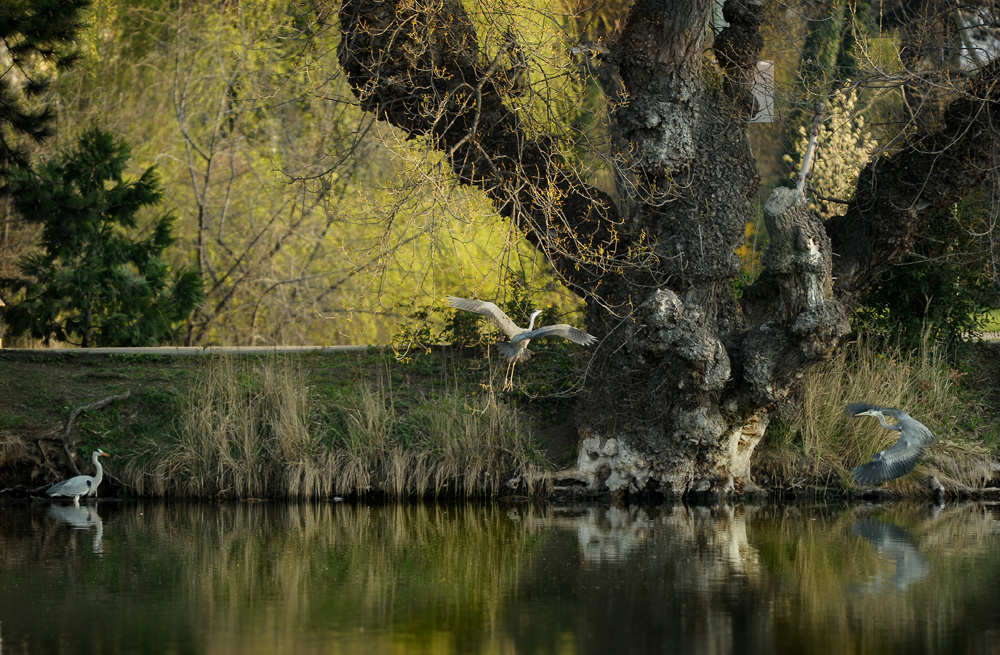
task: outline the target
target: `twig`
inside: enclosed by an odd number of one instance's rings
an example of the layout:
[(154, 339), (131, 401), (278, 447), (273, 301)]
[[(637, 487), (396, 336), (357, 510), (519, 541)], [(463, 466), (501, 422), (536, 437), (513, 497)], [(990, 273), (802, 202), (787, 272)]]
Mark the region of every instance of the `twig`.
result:
[(816, 102), (814, 119), (812, 123), (807, 147), (802, 159), (802, 163), (797, 178), (796, 188), (800, 193), (804, 193), (806, 181), (812, 165), (812, 161), (817, 142), (819, 129), (826, 117), (825, 106), (823, 99)]
[(827, 202), (847, 205), (850, 204), (850, 201), (832, 197), (825, 196), (815, 192), (810, 189), (810, 191), (814, 198)]

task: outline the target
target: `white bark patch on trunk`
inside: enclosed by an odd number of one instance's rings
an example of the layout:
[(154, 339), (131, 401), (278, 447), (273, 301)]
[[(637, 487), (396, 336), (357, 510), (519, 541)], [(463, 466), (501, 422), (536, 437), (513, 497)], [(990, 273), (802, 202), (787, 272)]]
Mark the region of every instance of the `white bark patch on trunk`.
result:
[[(628, 445), (623, 439), (603, 437), (592, 432), (586, 433), (582, 438), (574, 479), (584, 482), (590, 490), (601, 491), (605, 488), (612, 493), (634, 493), (646, 490), (649, 483), (654, 480), (664, 493), (681, 495), (686, 492), (727, 494), (750, 484), (750, 464), (753, 453), (764, 435), (768, 422), (766, 413), (753, 416), (744, 425), (725, 434), (718, 444), (718, 456), (714, 458), (714, 470), (709, 478), (695, 471), (693, 464), (668, 467), (666, 471), (653, 466), (653, 456), (645, 455)], [(698, 437), (693, 434), (692, 439), (697, 441)]]
[(657, 138), (643, 141), (643, 169), (659, 171), (677, 169), (693, 160), (696, 154), (695, 142), (692, 127), (696, 118), (694, 112), (686, 105), (670, 102), (661, 102), (650, 107), (645, 117), (645, 127), (657, 135)]
[(644, 489), (652, 474), (650, 462), (630, 447), (623, 441), (615, 438), (603, 439), (598, 436), (587, 436), (581, 440), (577, 465), (580, 477), (585, 480), (590, 488), (595, 489), (603, 482), (610, 492), (636, 492)]
[(706, 391), (723, 389), (731, 374), (731, 365), (724, 346), (715, 334), (709, 329), (703, 313), (697, 306), (687, 306), (676, 293), (668, 289), (659, 289), (642, 305), (647, 312), (646, 324), (655, 330), (654, 336), (643, 346), (655, 354), (675, 352), (686, 362), (688, 371), (678, 378), (678, 389), (695, 388)]
[(767, 415), (762, 412), (750, 418), (745, 425), (732, 431), (728, 437), (727, 446), (729, 465), (729, 470), (733, 478), (746, 484), (750, 484), (750, 462), (756, 447), (763, 438), (768, 422)]

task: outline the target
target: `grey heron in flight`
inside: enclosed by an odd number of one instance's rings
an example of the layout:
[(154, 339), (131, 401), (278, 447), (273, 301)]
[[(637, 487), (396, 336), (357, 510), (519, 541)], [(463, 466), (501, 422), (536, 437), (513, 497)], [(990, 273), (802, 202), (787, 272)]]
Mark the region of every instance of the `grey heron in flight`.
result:
[(513, 367), (517, 362), (529, 360), (533, 353), (527, 348), (531, 339), (553, 336), (559, 336), (578, 344), (588, 346), (596, 342), (597, 338), (584, 331), (566, 324), (554, 324), (534, 328), (534, 321), (542, 313), (540, 309), (535, 309), (531, 312), (528, 328), (521, 328), (495, 304), (488, 301), (447, 296), (448, 303), (454, 308), (479, 314), (485, 317), (504, 332), (510, 339), (510, 343), (498, 343), (499, 353), (510, 362), (509, 374), (505, 382), (505, 388), (511, 388)]
[(103, 468), (99, 461), (99, 457), (105, 457), (110, 456), (101, 449), (97, 449), (92, 454), (91, 458), (96, 470), (95, 476), (80, 475), (58, 483), (49, 488), (46, 492), (50, 497), (72, 497), (75, 505), (79, 505), (79, 496), (96, 496), (97, 489), (103, 478)]
[[(863, 484), (877, 484), (900, 477), (912, 471), (925, 450), (935, 439), (933, 433), (924, 425), (910, 416), (906, 411), (880, 407), (864, 403), (853, 403), (847, 406), (848, 413), (853, 416), (875, 416), (884, 428), (900, 432), (900, 436), (897, 442), (888, 448), (872, 456), (871, 461), (858, 467), (853, 470), (854, 479)], [(891, 424), (886, 421), (885, 416), (895, 417), (896, 423)]]

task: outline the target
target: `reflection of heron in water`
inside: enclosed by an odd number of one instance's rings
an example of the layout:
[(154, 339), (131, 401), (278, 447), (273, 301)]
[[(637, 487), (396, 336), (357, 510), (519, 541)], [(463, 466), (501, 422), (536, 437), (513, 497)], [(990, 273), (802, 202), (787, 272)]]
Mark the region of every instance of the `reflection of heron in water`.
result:
[(103, 522), (95, 506), (64, 505), (54, 504), (48, 507), (48, 514), (51, 518), (68, 525), (74, 529), (83, 530), (95, 529), (92, 549), (94, 553), (99, 554), (103, 553)]
[(92, 454), (92, 461), (95, 467), (96, 471), (94, 476), (80, 475), (56, 484), (49, 488), (46, 492), (51, 497), (73, 497), (74, 504), (78, 505), (80, 496), (96, 496), (97, 490), (103, 478), (103, 468), (99, 461), (99, 457), (105, 457), (110, 456), (101, 449), (97, 449)]
[[(902, 528), (876, 519), (859, 519), (852, 525), (852, 532), (856, 535), (863, 537), (871, 543), (880, 554), (892, 560), (896, 567), (896, 572), (892, 579), (892, 583), (896, 590), (903, 590), (912, 584), (922, 579), (929, 573), (930, 567), (928, 560), (920, 553), (916, 542), (909, 532)], [(882, 579), (880, 575), (874, 582), (870, 591), (879, 591), (882, 585)]]

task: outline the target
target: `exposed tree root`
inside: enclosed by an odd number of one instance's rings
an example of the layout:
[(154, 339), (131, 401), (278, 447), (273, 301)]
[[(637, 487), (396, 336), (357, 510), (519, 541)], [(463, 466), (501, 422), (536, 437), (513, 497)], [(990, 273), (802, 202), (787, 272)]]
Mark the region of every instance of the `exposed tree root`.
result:
[(42, 456), (43, 462), (51, 469), (55, 468), (50, 463), (41, 442), (43, 440), (60, 442), (66, 458), (75, 475), (80, 475), (80, 471), (71, 454), (71, 435), (74, 423), (80, 414), (85, 411), (101, 409), (116, 401), (129, 398), (132, 391), (126, 390), (123, 394), (115, 395), (72, 409), (60, 433), (51, 434), (39, 437), (36, 443)]

